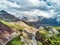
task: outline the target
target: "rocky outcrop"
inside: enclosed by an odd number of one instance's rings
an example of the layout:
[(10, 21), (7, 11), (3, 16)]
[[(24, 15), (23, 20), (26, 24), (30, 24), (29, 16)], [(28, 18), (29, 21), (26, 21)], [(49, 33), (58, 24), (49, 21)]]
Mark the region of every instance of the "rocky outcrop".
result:
[(22, 32), (23, 36), (21, 37), (21, 41), (25, 43), (25, 45), (38, 45), (36, 39), (35, 40), (37, 30), (35, 29), (25, 28)]
[(35, 37), (37, 41), (44, 43), (42, 44), (45, 45), (50, 45), (52, 43), (47, 39), (42, 36), (42, 34), (41, 36), (38, 30), (36, 33), (36, 37)]
[(0, 22), (0, 42), (2, 45), (6, 45), (9, 41), (16, 37), (20, 34), (19, 31), (14, 30), (6, 25)]

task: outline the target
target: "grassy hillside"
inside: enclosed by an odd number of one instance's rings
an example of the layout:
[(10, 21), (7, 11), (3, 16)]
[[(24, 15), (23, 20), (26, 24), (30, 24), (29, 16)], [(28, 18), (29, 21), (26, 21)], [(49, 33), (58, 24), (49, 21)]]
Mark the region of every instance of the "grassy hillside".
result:
[[(50, 32), (48, 32), (48, 31), (44, 29), (40, 29), (39, 31), (40, 35), (41, 36), (46, 40), (48, 40), (52, 43), (49, 45), (60, 45), (60, 38), (59, 34), (52, 34), (53, 35), (50, 37), (45, 35), (50, 35), (52, 35), (48, 33)], [(59, 29), (60, 27), (60, 26), (54, 26), (54, 28)], [(43, 43), (42, 42), (44, 41), (41, 42), (39, 44), (43, 45)], [(48, 45), (48, 43), (46, 44)]]
[(15, 28), (17, 30), (23, 30), (23, 27), (14, 23), (12, 25), (12, 23), (1, 20), (0, 21), (1, 22), (6, 25), (12, 28)]
[[(38, 41), (39, 45), (43, 45), (43, 42), (46, 40), (49, 40), (51, 43), (51, 45), (60, 45), (60, 36), (56, 34), (53, 34), (52, 37), (47, 37), (46, 35), (50, 34), (49, 33), (46, 29), (39, 29), (39, 33), (41, 37), (45, 39), (45, 40), (40, 42), (41, 41)], [(30, 26), (25, 25), (23, 22), (8, 22), (1, 20), (0, 21), (1, 22), (8, 26), (12, 28), (15, 28), (17, 30), (23, 30), (25, 28), (31, 28), (32, 31), (32, 27)], [(17, 37), (10, 41), (7, 45), (23, 45), (25, 44), (21, 42), (20, 36)], [(54, 28), (58, 30), (60, 30), (60, 26), (51, 26)], [(45, 45), (45, 42), (44, 44)]]
[(7, 45), (23, 45), (25, 44), (21, 42), (20, 36), (17, 37), (10, 41)]
[(55, 29), (60, 30), (60, 26), (53, 26)]

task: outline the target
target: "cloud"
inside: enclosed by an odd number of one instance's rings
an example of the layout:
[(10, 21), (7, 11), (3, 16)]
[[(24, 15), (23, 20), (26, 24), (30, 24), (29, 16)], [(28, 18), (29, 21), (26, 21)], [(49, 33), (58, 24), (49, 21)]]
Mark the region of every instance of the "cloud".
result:
[(30, 10), (32, 11), (28, 11), (20, 12), (26, 15), (33, 16), (39, 16), (50, 17), (49, 14), (49, 13), (43, 11), (37, 10)]
[(8, 4), (8, 6), (19, 8), (21, 8), (21, 6), (16, 4), (14, 1), (14, 3), (10, 2), (6, 3)]
[(15, 0), (0, 0), (0, 5), (3, 5), (5, 7), (12, 8), (10, 9), (14, 8), (14, 9), (23, 11), (35, 9), (46, 10), (47, 10), (51, 7), (44, 1), (36, 0), (17, 0), (19, 1)]
[(15, 8), (15, 9), (23, 11), (35, 9), (46, 10), (47, 10), (51, 7), (44, 1), (36, 0), (17, 0), (19, 1), (15, 0), (8, 0), (11, 2), (16, 2), (16, 4), (21, 6), (21, 8)]
[(31, 3), (29, 4), (32, 4), (34, 6), (39, 6), (40, 5), (40, 1), (38, 0), (29, 0), (27, 1)]
[(22, 13), (25, 15), (31, 15), (34, 16), (32, 15), (38, 16), (36, 15), (47, 17), (51, 17), (51, 16), (55, 17), (60, 14), (60, 0), (52, 0), (54, 1), (50, 0), (17, 0), (19, 1), (15, 0), (0, 0), (0, 9), (6, 10), (8, 12), (16, 16), (17, 16), (18, 13), (18, 17), (20, 14), (20, 17)]
[[(50, 13), (44, 11), (41, 11), (37, 9), (36, 10), (30, 10), (30, 11), (17, 11), (17, 12), (15, 12), (14, 14), (17, 15), (17, 17), (25, 15), (25, 16), (43, 16), (48, 18), (51, 17), (52, 15), (50, 15)], [(18, 15), (17, 14), (18, 14)]]
[(14, 8), (20, 8), (21, 6), (16, 4), (16, 2), (13, 2), (13, 3), (9, 1), (5, 0), (0, 0), (0, 8), (3, 9), (12, 8), (16, 7)]

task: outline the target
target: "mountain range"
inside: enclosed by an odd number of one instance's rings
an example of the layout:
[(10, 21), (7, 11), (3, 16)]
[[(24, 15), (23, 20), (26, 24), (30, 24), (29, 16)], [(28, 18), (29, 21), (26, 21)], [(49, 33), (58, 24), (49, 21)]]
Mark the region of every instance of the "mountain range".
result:
[(0, 13), (0, 20), (3, 20), (11, 22), (14, 21), (18, 21), (19, 19), (13, 15), (10, 14), (3, 10), (1, 10)]
[(0, 13), (0, 19), (3, 20), (11, 22), (17, 21), (21, 21), (19, 20), (23, 21), (29, 25), (34, 25), (35, 27), (44, 26), (60, 26), (60, 22), (59, 24), (57, 20), (58, 18), (57, 17), (53, 18), (48, 18), (41, 16), (29, 16), (25, 15), (21, 17), (23, 18), (19, 17), (20, 18), (13, 16), (15, 15), (12, 15), (3, 10), (1, 10)]
[[(48, 18), (41, 16), (37, 16), (37, 18), (34, 18), (34, 21), (28, 21), (24, 20), (25, 23), (32, 26), (37, 27), (37, 28), (41, 26), (60, 26), (60, 24), (57, 20), (59, 19), (57, 17), (53, 18)], [(35, 21), (36, 20), (38, 21)]]
[(35, 27), (46, 26), (60, 26), (60, 24), (57, 20), (57, 18), (48, 18), (40, 16), (38, 16), (38, 20), (34, 22), (23, 21), (27, 24)]

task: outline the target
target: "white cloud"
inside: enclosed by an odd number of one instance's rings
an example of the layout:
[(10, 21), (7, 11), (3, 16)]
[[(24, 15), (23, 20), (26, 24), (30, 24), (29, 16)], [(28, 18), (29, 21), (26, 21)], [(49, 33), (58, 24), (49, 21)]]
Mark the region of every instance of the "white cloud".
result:
[(28, 0), (32, 5), (39, 6), (40, 5), (40, 1), (38, 0)]
[(16, 2), (12, 3), (13, 2), (8, 1), (7, 5), (11, 6), (12, 7), (21, 8), (21, 6), (16, 4)]
[(43, 16), (49, 18), (47, 17), (51, 17), (51, 15), (49, 15), (49, 13), (43, 11), (37, 10), (32, 10), (28, 11), (23, 11), (19, 12), (21, 11), (17, 12), (17, 14), (22, 14), (32, 16)]
[[(49, 9), (50, 7), (50, 5), (49, 7), (45, 1), (35, 0), (17, 0), (19, 1), (16, 0), (12, 0), (12, 1), (17, 3), (18, 4), (22, 6), (21, 9), (21, 10), (25, 10), (38, 9), (39, 8), (40, 10), (40, 8)], [(42, 9), (42, 10), (43, 10), (44, 9)]]
[[(6, 10), (6, 11), (11, 13), (15, 15), (17, 15), (18, 13), (18, 15), (22, 14), (22, 13), (26, 15), (30, 15), (37, 16), (37, 15), (46, 17), (50, 17), (54, 15), (55, 16), (56, 14), (56, 16), (60, 14), (60, 0), (52, 0), (54, 1), (50, 0), (45, 0), (47, 1), (41, 0), (42, 1), (38, 0), (9, 0), (11, 1), (5, 0), (0, 0), (0, 9), (2, 9)], [(14, 2), (11, 2), (12, 1)]]
[(0, 6), (6, 8), (4, 7), (10, 8), (8, 7), (13, 7), (20, 8), (21, 6), (16, 4), (14, 1), (12, 4), (12, 2), (5, 0), (0, 0)]

